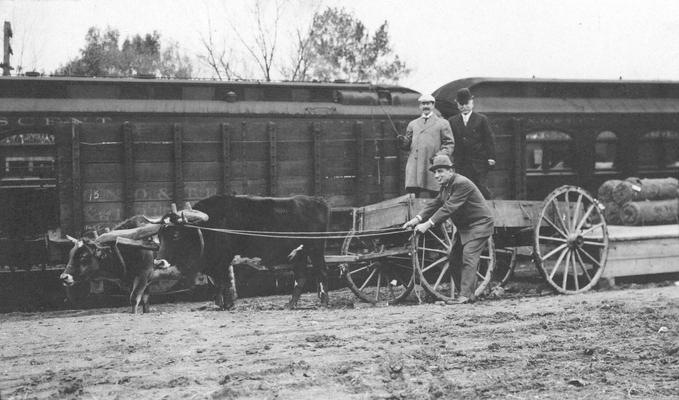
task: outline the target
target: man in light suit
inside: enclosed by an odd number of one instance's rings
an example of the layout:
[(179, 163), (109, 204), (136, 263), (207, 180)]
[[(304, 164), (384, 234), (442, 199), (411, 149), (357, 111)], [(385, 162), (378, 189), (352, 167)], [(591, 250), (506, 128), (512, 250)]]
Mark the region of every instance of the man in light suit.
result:
[(464, 88), (457, 91), (456, 100), (460, 113), (450, 118), (449, 120), (456, 144), (454, 155), (459, 173), (471, 179), (482, 193), (485, 199), (491, 199), (491, 194), (487, 184), (487, 175), (489, 170), (495, 167), (495, 138), (488, 119), (485, 115), (473, 111), (474, 101), (469, 89)]
[(416, 197), (427, 198), (433, 198), (439, 190), (439, 185), (435, 179), (433, 173), (428, 170), (431, 159), (438, 154), (443, 154), (447, 156), (452, 156), (454, 148), (454, 140), (449, 122), (433, 113), (435, 101), (433, 96), (426, 94), (419, 98), (419, 105), (422, 115), (408, 124), (406, 134), (398, 136), (401, 149), (410, 151), (406, 166), (405, 179), (406, 192), (415, 193)]
[(403, 225), (404, 230), (414, 228), (417, 233), (424, 233), (434, 226), (439, 225), (450, 218), (456, 228), (455, 244), (451, 250), (450, 260), (452, 268), (459, 268), (460, 284), (460, 294), (452, 303), (469, 303), (475, 300), (474, 293), (476, 288), (477, 270), (482, 252), (488, 239), (493, 233), (494, 228), (493, 215), (491, 211), (478, 188), (466, 177), (456, 173), (449, 157), (444, 155), (439, 155), (434, 158), (431, 168), (441, 186), (440, 192), (436, 198), (428, 203), (420, 213)]

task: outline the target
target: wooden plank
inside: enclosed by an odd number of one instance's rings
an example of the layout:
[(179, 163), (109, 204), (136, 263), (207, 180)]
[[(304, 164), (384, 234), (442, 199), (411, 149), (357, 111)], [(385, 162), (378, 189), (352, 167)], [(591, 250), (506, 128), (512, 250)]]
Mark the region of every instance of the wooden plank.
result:
[(542, 202), (534, 201), (506, 200), (489, 200), (487, 203), (493, 213), (495, 228), (503, 227), (507, 228), (514, 227), (532, 227), (538, 219), (542, 206)]
[(605, 278), (612, 278), (624, 276), (645, 275), (664, 273), (672, 273), (679, 272), (679, 246), (677, 246), (677, 239), (675, 235), (673, 237), (611, 241), (609, 243), (609, 251), (606, 266), (602, 275)]
[(269, 196), (276, 196), (278, 192), (277, 188), (278, 178), (278, 171), (277, 148), (277, 135), (276, 124), (272, 122), (267, 122), (267, 128), (269, 143), (269, 172), (268, 176), (269, 184)]
[(133, 188), (135, 184), (134, 165), (133, 140), (134, 126), (130, 123), (125, 121), (122, 126), (122, 138), (124, 150), (123, 169), (125, 178), (123, 182), (124, 202), (124, 217), (128, 217), (132, 216), (132, 204), (134, 200), (134, 192)]
[(321, 136), (322, 132), (320, 126), (318, 122), (312, 122), (310, 128), (313, 144), (313, 164), (314, 186), (314, 195), (320, 195), (323, 189), (322, 184), (322, 159)]
[(363, 203), (366, 199), (364, 195), (366, 191), (366, 174), (367, 174), (365, 162), (365, 144), (363, 134), (363, 123), (357, 120), (353, 125), (353, 130), (356, 143), (357, 155), (355, 174), (356, 176), (355, 180), (357, 197), (359, 202)]
[[(241, 182), (241, 194), (245, 194), (249, 193), (248, 182), (246, 178), (246, 155), (245, 146), (241, 146), (240, 151), (237, 152), (240, 156), (240, 177), (242, 177)], [(242, 122), (241, 125), (241, 136), (240, 134), (241, 141), (245, 141), (245, 140), (248, 135), (248, 126), (246, 122)]]
[(222, 176), (221, 194), (231, 194), (231, 189), (230, 185), (231, 177), (231, 125), (227, 123), (223, 123), (220, 125), (221, 129), (221, 136), (222, 150), (221, 154)]
[(99, 144), (83, 143), (79, 145), (80, 151), (80, 159), (83, 164), (110, 163), (120, 163), (120, 161), (123, 157), (123, 149), (119, 140), (111, 143)]
[(71, 172), (72, 182), (72, 189), (73, 193), (72, 202), (73, 218), (71, 231), (79, 235), (82, 225), (83, 220), (82, 205), (81, 167), (80, 146), (80, 126), (72, 123), (71, 128), (71, 140), (72, 145), (71, 150), (71, 164), (72, 168)]
[(609, 241), (646, 240), (661, 238), (672, 238), (679, 239), (679, 225), (675, 224), (670, 224), (666, 225), (642, 226), (630, 226), (608, 225)]
[(400, 196), (400, 197), (383, 202), (364, 207), (358, 210), (360, 217), (361, 224), (359, 226), (359, 230), (375, 230), (394, 226), (401, 225), (411, 219), (411, 208), (412, 198), (410, 195)]
[[(56, 166), (57, 170), (57, 185), (59, 204), (59, 225), (66, 230), (70, 229), (74, 226), (73, 219), (73, 210), (72, 167), (72, 138), (70, 125), (61, 125), (53, 128), (55, 131), (56, 152), (57, 160)], [(74, 230), (67, 233), (75, 234)]]
[[(123, 166), (119, 163), (98, 163), (94, 164), (88, 164), (86, 169), (82, 170), (82, 183), (95, 182), (120, 182), (124, 180), (124, 171)], [(136, 174), (137, 165), (134, 165), (135, 173)]]
[(183, 191), (184, 187), (183, 168), (183, 159), (182, 136), (182, 126), (178, 122), (173, 125), (173, 149), (174, 193), (174, 202), (178, 204), (183, 204), (184, 199), (184, 195)]
[(81, 129), (81, 141), (87, 143), (120, 142), (120, 125), (116, 123), (105, 124), (84, 123), (80, 124)]

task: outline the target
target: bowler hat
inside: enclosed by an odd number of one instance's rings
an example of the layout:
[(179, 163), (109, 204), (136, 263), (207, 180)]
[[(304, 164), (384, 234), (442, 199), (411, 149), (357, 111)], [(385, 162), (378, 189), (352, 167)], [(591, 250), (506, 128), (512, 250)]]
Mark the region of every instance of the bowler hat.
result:
[(441, 154), (434, 156), (431, 162), (432, 166), (428, 169), (433, 172), (437, 169), (440, 168), (450, 168), (450, 169), (454, 168), (454, 165), (449, 156), (448, 156), (444, 154)]
[(463, 88), (459, 90), (458, 89), (456, 96), (456, 102), (461, 105), (467, 104), (473, 97), (471, 93), (468, 88)]
[(435, 103), (435, 99), (432, 95), (428, 94), (424, 94), (419, 97), (418, 102), (422, 103), (427, 102)]

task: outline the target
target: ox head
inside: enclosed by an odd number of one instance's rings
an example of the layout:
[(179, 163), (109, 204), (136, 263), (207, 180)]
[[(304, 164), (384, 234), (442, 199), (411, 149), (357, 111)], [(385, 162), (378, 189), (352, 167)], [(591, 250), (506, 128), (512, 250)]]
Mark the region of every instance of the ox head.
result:
[(63, 286), (71, 286), (76, 283), (89, 280), (100, 270), (100, 264), (108, 255), (107, 249), (103, 246), (99, 245), (95, 240), (88, 238), (77, 239), (70, 236), (66, 237), (73, 243), (73, 247), (69, 253), (69, 259), (66, 268), (60, 276)]
[(71, 286), (79, 282), (87, 281), (101, 277), (103, 270), (103, 266), (108, 259), (112, 257), (116, 257), (112, 248), (113, 244), (120, 243), (146, 250), (151, 250), (156, 249), (147, 242), (140, 240), (154, 235), (158, 232), (159, 226), (151, 225), (128, 229), (109, 231), (97, 237), (96, 233), (94, 238), (85, 238), (77, 239), (67, 235), (67, 238), (73, 243), (73, 247), (69, 253), (69, 260), (66, 268), (60, 276), (63, 286)]
[(202, 224), (208, 221), (208, 215), (198, 210), (192, 210), (188, 202), (186, 209), (178, 212), (174, 203), (172, 206), (172, 210), (157, 221), (147, 220), (151, 223), (160, 224), (160, 228), (158, 232), (159, 244), (159, 249), (155, 261), (156, 265), (169, 265), (177, 267), (180, 271), (187, 271), (196, 269), (198, 263), (203, 255), (205, 244), (202, 231), (192, 226)]

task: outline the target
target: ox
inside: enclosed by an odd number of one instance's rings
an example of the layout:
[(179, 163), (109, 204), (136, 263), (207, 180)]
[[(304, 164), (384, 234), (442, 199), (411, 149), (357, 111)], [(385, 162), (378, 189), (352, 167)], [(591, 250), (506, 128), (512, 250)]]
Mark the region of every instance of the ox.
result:
[[(190, 209), (177, 213), (175, 209), (156, 222), (163, 224), (158, 233), (160, 244), (156, 263), (168, 263), (190, 277), (202, 271), (211, 278), (217, 289), (215, 304), (222, 309), (231, 309), (234, 305), (233, 281), (227, 270), (235, 255), (246, 257), (260, 257), (264, 265), (272, 265), (292, 263), (294, 275), (294, 289), (288, 307), (295, 308), (306, 282), (307, 256), (310, 260), (318, 277), (318, 294), (323, 306), (328, 306), (328, 273), (324, 258), (325, 240), (309, 233), (327, 231), (329, 220), (329, 207), (323, 198), (304, 196), (284, 198), (273, 198), (246, 196), (217, 195), (201, 200)], [(249, 231), (274, 232), (300, 232), (317, 238), (274, 238), (264, 234), (260, 236), (221, 232), (217, 229)], [(195, 226), (184, 226), (188, 222)]]
[(116, 226), (113, 231), (91, 238), (86, 237), (77, 239), (67, 236), (74, 244), (69, 254), (69, 260), (66, 268), (60, 276), (63, 285), (69, 287), (77, 283), (101, 280), (107, 280), (116, 282), (123, 288), (131, 288), (130, 299), (135, 314), (139, 313), (139, 305), (142, 304), (142, 312), (148, 312), (149, 285), (153, 279), (157, 277), (154, 270), (154, 255), (155, 243), (139, 240), (156, 234), (159, 227), (147, 224), (143, 217), (135, 216)]

